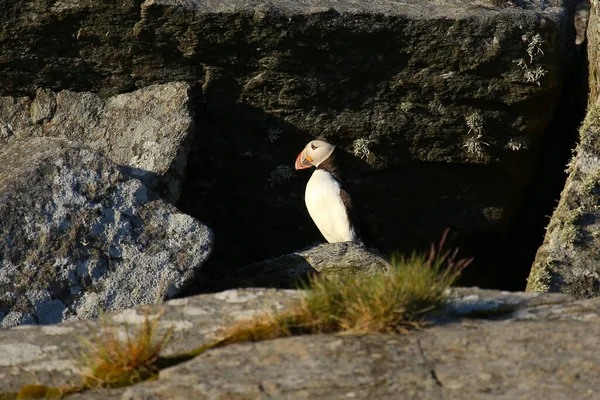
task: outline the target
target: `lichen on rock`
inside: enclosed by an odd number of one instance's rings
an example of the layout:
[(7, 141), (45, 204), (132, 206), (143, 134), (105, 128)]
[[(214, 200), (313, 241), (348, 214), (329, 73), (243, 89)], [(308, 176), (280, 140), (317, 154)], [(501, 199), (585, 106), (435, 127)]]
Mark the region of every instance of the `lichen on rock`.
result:
[(101, 313), (158, 301), (174, 296), (208, 257), (212, 248), (212, 233), (207, 227), (161, 200), (140, 181), (125, 174), (110, 160), (78, 143), (52, 138), (36, 138), (25, 140), (16, 140), (0, 150), (0, 293), (0, 327), (12, 326), (24, 323), (53, 323), (65, 320), (96, 317)]
[(597, 116), (600, 104), (596, 103), (589, 108), (585, 121), (580, 130), (580, 143), (575, 151), (575, 155), (567, 170), (569, 174), (559, 202), (552, 216), (542, 245), (538, 250), (527, 284), (527, 291), (538, 292), (563, 292), (579, 297), (592, 297), (600, 295), (600, 255), (597, 250), (600, 245), (600, 204), (597, 191), (600, 184), (600, 150), (597, 144), (600, 139), (600, 121)]

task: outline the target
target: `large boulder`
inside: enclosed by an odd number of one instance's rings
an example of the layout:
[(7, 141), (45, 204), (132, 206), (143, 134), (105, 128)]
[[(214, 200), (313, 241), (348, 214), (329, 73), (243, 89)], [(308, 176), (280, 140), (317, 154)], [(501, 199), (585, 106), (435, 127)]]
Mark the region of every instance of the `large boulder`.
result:
[(190, 100), (189, 87), (186, 83), (176, 82), (162, 85), (152, 85), (140, 90), (103, 99), (91, 92), (54, 91), (38, 89), (34, 97), (0, 97), (0, 131), (0, 144), (19, 138), (46, 136), (63, 137), (84, 142), (88, 146), (100, 152), (122, 167), (129, 174), (143, 181), (145, 185), (160, 194), (173, 204), (177, 201), (185, 175), (185, 169), (194, 129)]
[(30, 138), (26, 140), (15, 140), (0, 149), (0, 326), (5, 327), (28, 323), (48, 324), (66, 320), (91, 318), (107, 312), (158, 301), (174, 296), (209, 256), (212, 246), (212, 232), (203, 224), (184, 214), (149, 191), (140, 180), (125, 175), (113, 162), (93, 151), (73, 142), (52, 138)]
[(534, 292), (560, 292), (567, 293), (580, 297), (593, 297), (600, 296), (600, 254), (598, 250), (600, 243), (600, 166), (600, 93), (599, 79), (600, 47), (600, 22), (597, 5), (593, 1), (587, 35), (589, 45), (590, 69), (590, 98), (586, 117), (580, 129), (580, 141), (567, 168), (568, 176), (558, 204), (550, 220), (543, 243), (538, 250), (530, 273), (526, 290)]
[(538, 250), (527, 283), (527, 291), (538, 292), (560, 292), (567, 293), (580, 297), (593, 297), (600, 296), (600, 254), (598, 250), (600, 243), (600, 148), (600, 101), (590, 105), (587, 116), (580, 130), (581, 140), (568, 167), (569, 175), (557, 206), (551, 218), (542, 244)]
[(341, 1), (312, 3), (289, 1), (251, 3), (233, 0), (224, 2), (145, 1), (144, 17), (136, 26), (141, 42), (157, 44), (203, 66), (203, 93), (206, 106), (202, 143), (190, 155), (189, 171), (206, 171), (202, 177), (188, 179), (179, 206), (209, 223), (221, 240), (215, 250), (216, 259), (226, 260), (215, 271), (234, 264), (241, 265), (287, 253), (323, 239), (306, 212), (302, 196), (310, 172), (292, 170), (293, 159), (310, 139), (320, 136), (341, 147), (346, 155), (346, 180), (369, 225), (376, 246), (387, 254), (397, 251), (405, 253), (438, 240), (446, 227), (452, 228), (453, 242), (461, 247), (487, 246), (476, 258), (478, 273), (486, 278), (485, 284), (522, 286), (525, 279), (515, 279), (507, 270), (514, 260), (502, 260), (493, 270), (494, 257), (510, 252), (503, 247), (507, 226), (517, 213), (530, 180), (535, 159), (562, 92), (565, 67), (575, 46), (572, 32), (572, 2), (555, 1), (507, 2)]
[[(209, 351), (188, 361), (183, 357), (171, 359), (176, 365), (161, 371), (158, 379), (126, 388), (89, 391), (74, 395), (72, 399), (210, 399), (219, 398), (254, 399), (280, 398), (291, 399), (373, 399), (377, 398), (524, 399), (542, 396), (553, 399), (590, 398), (600, 390), (597, 348), (600, 343), (600, 299), (576, 301), (568, 295), (499, 292), (474, 289), (454, 289), (450, 295), (449, 313), (442, 322), (408, 335), (314, 335), (235, 345)], [(298, 303), (299, 292), (256, 289), (244, 289), (172, 300), (165, 303), (106, 315), (107, 325), (133, 329), (141, 325), (147, 315), (151, 318), (163, 313), (158, 325), (158, 335), (172, 327), (175, 332), (161, 355), (169, 356), (187, 355), (221, 337), (223, 328), (270, 310), (286, 310)], [(82, 342), (71, 340), (72, 336), (101, 332), (101, 322), (93, 321), (88, 323), (74, 322), (51, 326), (31, 326), (0, 331), (0, 348), (4, 355), (0, 363), (4, 394), (14, 393), (25, 384), (37, 383), (56, 387), (65, 382), (78, 382), (77, 355), (82, 349)]]
[[(214, 255), (223, 262), (214, 271), (282, 255), (322, 239), (303, 207), (302, 194), (308, 173), (297, 179), (290, 165), (308, 140), (319, 135), (342, 147), (350, 156), (347, 179), (357, 187), (352, 194), (361, 201), (380, 249), (408, 251), (436, 240), (447, 226), (463, 238), (484, 239), (489, 254), (508, 254), (497, 239), (518, 210), (536, 155), (559, 99), (567, 65), (575, 48), (573, 17), (575, 0), (512, 1), (496, 0), (463, 1), (449, 0), (306, 1), (188, 0), (86, 0), (65, 2), (6, 0), (0, 5), (0, 68), (1, 94), (33, 93), (40, 87), (115, 94), (154, 83), (180, 79), (194, 86), (199, 134), (191, 154), (187, 182), (178, 205), (186, 212), (210, 224), (220, 239)], [(505, 269), (513, 260), (504, 260), (497, 272), (487, 271), (489, 282), (516, 281)]]

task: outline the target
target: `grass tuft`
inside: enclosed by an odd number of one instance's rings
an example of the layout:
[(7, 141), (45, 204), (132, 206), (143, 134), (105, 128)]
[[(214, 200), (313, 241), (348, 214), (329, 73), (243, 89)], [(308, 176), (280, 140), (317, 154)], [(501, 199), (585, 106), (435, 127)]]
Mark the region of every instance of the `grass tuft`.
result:
[(69, 384), (57, 388), (40, 385), (24, 385), (16, 395), (16, 399), (61, 399), (71, 394), (82, 392), (89, 389), (104, 388), (112, 388), (128, 386), (157, 377), (160, 368), (159, 364), (165, 360), (159, 358), (159, 354), (168, 342), (170, 338), (174, 328), (170, 328), (161, 336), (157, 335), (158, 322), (162, 314), (152, 319), (146, 314), (142, 325), (133, 333), (125, 326), (123, 341), (120, 334), (123, 330), (102, 318), (102, 328), (100, 332), (91, 329), (91, 339), (84, 339), (84, 344), (87, 348), (82, 355), (82, 376), (83, 382), (79, 385)]
[(125, 327), (125, 340), (121, 340), (118, 327), (108, 323), (102, 318), (103, 328), (101, 334), (93, 332), (91, 339), (86, 340), (87, 350), (84, 354), (84, 387), (89, 388), (110, 388), (128, 386), (155, 377), (160, 369), (156, 365), (161, 351), (170, 339), (173, 329), (172, 327), (159, 338), (156, 333), (160, 315), (151, 320), (146, 314), (143, 324), (135, 332), (131, 333), (129, 327)]
[(426, 313), (442, 305), (445, 290), (454, 283), (462, 270), (473, 260), (469, 259), (456, 259), (457, 251), (444, 251), (443, 240), (437, 248), (432, 247), (429, 253), (425, 255), (414, 254), (409, 257), (393, 257), (390, 271), (368, 277), (328, 280), (317, 276), (312, 278), (307, 285), (307, 293), (298, 307), (283, 313), (268, 313), (248, 321), (243, 321), (222, 333), (225, 338), (214, 347), (241, 342), (266, 340), (300, 334), (341, 332), (351, 334), (363, 334), (380, 332), (393, 333), (405, 333), (422, 327), (425, 323)]

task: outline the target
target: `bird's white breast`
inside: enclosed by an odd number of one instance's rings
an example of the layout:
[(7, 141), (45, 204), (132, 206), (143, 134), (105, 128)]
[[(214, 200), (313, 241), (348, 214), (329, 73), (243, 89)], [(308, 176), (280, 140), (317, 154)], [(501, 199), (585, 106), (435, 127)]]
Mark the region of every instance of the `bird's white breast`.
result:
[(305, 202), (309, 213), (314, 222), (327, 241), (331, 243), (335, 242), (356, 241), (356, 235), (354, 231), (351, 227), (347, 212), (340, 196), (340, 184), (329, 172), (321, 170), (316, 170), (311, 177), (307, 185), (305, 195)]

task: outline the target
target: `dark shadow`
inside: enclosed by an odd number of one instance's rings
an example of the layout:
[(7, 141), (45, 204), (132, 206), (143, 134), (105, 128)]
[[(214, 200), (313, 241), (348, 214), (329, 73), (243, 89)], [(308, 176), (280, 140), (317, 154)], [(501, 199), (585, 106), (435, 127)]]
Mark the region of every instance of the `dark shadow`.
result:
[[(244, 46), (224, 49), (201, 35), (202, 26), (196, 26), (202, 57), (198, 64), (206, 67), (206, 79), (193, 90), (197, 131), (189, 158), (186, 181), (177, 207), (207, 224), (216, 234), (213, 253), (188, 293), (199, 293), (231, 286), (245, 265), (286, 254), (324, 240), (307, 213), (303, 200), (305, 187), (312, 171), (293, 171), (293, 161), (308, 141), (315, 138), (296, 126), (308, 126), (296, 116), (286, 103), (282, 104), (281, 118), (260, 108), (261, 93), (274, 102), (297, 100), (294, 105), (299, 116), (331, 118), (336, 112), (355, 112), (357, 131), (368, 129), (361, 121), (365, 102), (407, 62), (407, 56), (390, 50), (394, 57), (378, 59), (372, 43), (387, 45), (384, 30), (362, 38), (359, 47), (351, 27), (340, 29), (325, 43), (309, 31), (300, 29), (307, 21), (291, 21), (288, 32), (265, 45), (290, 50), (275, 60), (266, 60), (254, 45), (249, 47), (242, 36), (231, 42)], [(584, 107), (569, 105), (572, 80), (582, 76), (583, 57), (567, 66), (567, 80), (560, 105), (537, 157), (531, 186), (523, 194), (523, 186), (532, 176), (520, 172), (531, 168), (523, 159), (508, 160), (514, 171), (505, 166), (483, 166), (412, 161), (403, 134), (386, 132), (372, 150), (390, 160), (389, 164), (376, 168), (357, 157), (350, 156), (346, 176), (353, 198), (361, 209), (375, 246), (386, 255), (424, 250), (439, 239), (446, 228), (452, 229), (447, 245), (461, 247), (461, 256), (475, 256), (475, 261), (466, 271), (462, 284), (501, 289), (522, 289), (549, 215), (564, 183), (564, 169)], [(349, 151), (358, 131), (323, 132), (324, 138), (335, 137), (335, 144)], [(491, 121), (490, 135), (509, 135), (506, 121)], [(456, 130), (446, 130), (439, 146), (452, 150)], [(400, 124), (417, 122), (428, 109), (416, 107)], [(272, 174), (281, 166), (289, 167), (293, 176), (280, 181)], [(274, 76), (259, 78), (257, 62), (274, 62), (263, 71)], [(332, 53), (353, 58), (349, 71), (342, 60), (329, 59)], [(446, 121), (426, 128), (436, 132), (453, 125)], [(534, 113), (530, 103), (518, 105), (524, 113)], [(498, 74), (482, 64), (480, 74)], [(268, 33), (270, 23), (255, 28), (259, 32)], [(285, 84), (278, 80), (280, 71), (285, 77)], [(309, 18), (332, 18), (336, 16), (320, 15)], [(246, 35), (242, 25), (236, 34)], [(242, 85), (258, 85), (247, 91)], [(250, 23), (242, 18), (231, 23)], [(486, 103), (488, 108), (505, 106)], [(424, 135), (424, 146), (432, 139)], [(330, 126), (326, 122), (318, 121), (319, 126)], [(334, 53), (326, 46), (337, 46)], [(531, 99), (540, 107), (539, 99)]]
[[(304, 202), (304, 190), (313, 170), (298, 171), (287, 181), (275, 184), (269, 181), (272, 172), (282, 164), (292, 168), (296, 156), (313, 137), (301, 132), (293, 125), (253, 107), (232, 102), (236, 95), (227, 96), (229, 103), (219, 103), (220, 107), (229, 107), (238, 117), (224, 118), (218, 111), (206, 106), (201, 88), (197, 86), (194, 90), (195, 111), (198, 131), (191, 150), (187, 170), (187, 179), (177, 206), (184, 212), (207, 224), (215, 234), (213, 253), (184, 293), (188, 295), (246, 286), (245, 281), (250, 282), (246, 265), (286, 254), (324, 240), (308, 214)], [(514, 191), (520, 188), (507, 170), (492, 166), (422, 162), (409, 162), (379, 170), (373, 168), (363, 160), (345, 153), (346, 172), (345, 180), (351, 189), (352, 198), (360, 210), (372, 240), (369, 244), (388, 257), (395, 253), (409, 254), (414, 251), (427, 251), (431, 243), (437, 242), (446, 228), (452, 229), (447, 246), (463, 248), (459, 256), (476, 256), (476, 263), (465, 272), (467, 284), (495, 288), (507, 288), (496, 284), (502, 271), (496, 268), (496, 259), (502, 247), (497, 247), (506, 222), (497, 223), (497, 231), (491, 231), (489, 218), (481, 211), (485, 208), (501, 210), (519, 194)], [(274, 275), (272, 283), (262, 278), (255, 285), (273, 287), (295, 287)], [(340, 137), (335, 144), (346, 149), (352, 148), (352, 138)], [(268, 130), (274, 127), (278, 129), (281, 138), (272, 142), (268, 138)], [(225, 78), (229, 90), (237, 87), (235, 82)], [(227, 101), (220, 97), (219, 102)]]
[(236, 269), (235, 272), (221, 275), (215, 274), (206, 274), (200, 273), (196, 278), (196, 282), (191, 284), (182, 291), (177, 297), (184, 297), (202, 292), (202, 293), (215, 292), (237, 288), (249, 288), (253, 287), (262, 288), (291, 289), (296, 289), (305, 286), (310, 278), (318, 274), (318, 273), (304, 258), (296, 254), (291, 254), (274, 259), (252, 264)]
[[(460, 283), (466, 286), (476, 285), (486, 288), (519, 291), (524, 290), (536, 254), (543, 241), (550, 218), (559, 200), (567, 178), (566, 167), (571, 157), (579, 136), (578, 129), (585, 117), (588, 93), (588, 68), (586, 43), (574, 49), (573, 55), (565, 66), (565, 77), (561, 97), (553, 117), (544, 134), (543, 140), (534, 161), (534, 170), (530, 183), (519, 197), (515, 199), (512, 209), (507, 209), (507, 230), (503, 232), (483, 232), (465, 243), (464, 250), (475, 256), (475, 263), (469, 267)], [(488, 271), (482, 275), (482, 270)]]

